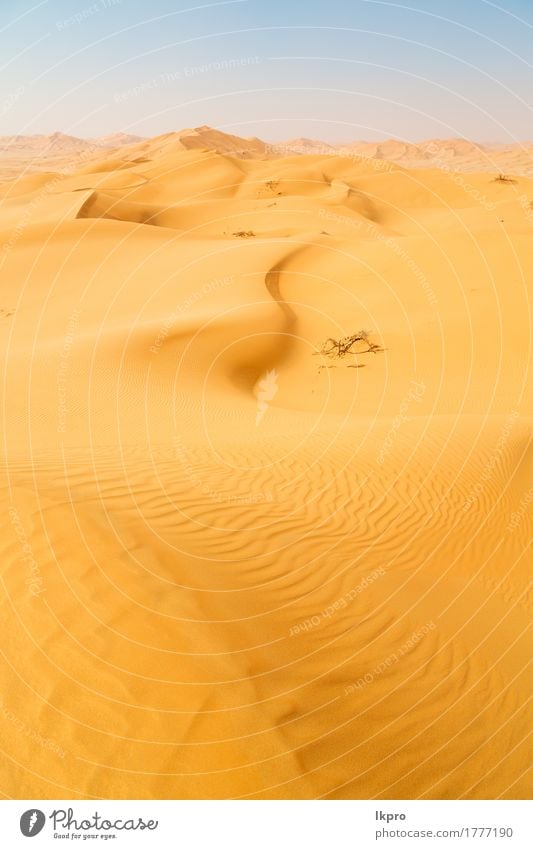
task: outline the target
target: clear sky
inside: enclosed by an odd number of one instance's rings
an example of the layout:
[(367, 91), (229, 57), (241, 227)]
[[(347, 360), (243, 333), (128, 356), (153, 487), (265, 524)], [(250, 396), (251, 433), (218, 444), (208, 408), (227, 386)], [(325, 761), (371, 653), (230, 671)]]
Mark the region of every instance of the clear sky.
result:
[(304, 135), (329, 141), (396, 137), (408, 140), (460, 136), (482, 141), (533, 140), (533, 0), (247, 0), (150, 0), (2, 0), (0, 7), (0, 134), (64, 132), (87, 137), (122, 131), (150, 135), (206, 124), (243, 136), (257, 135), (272, 142)]

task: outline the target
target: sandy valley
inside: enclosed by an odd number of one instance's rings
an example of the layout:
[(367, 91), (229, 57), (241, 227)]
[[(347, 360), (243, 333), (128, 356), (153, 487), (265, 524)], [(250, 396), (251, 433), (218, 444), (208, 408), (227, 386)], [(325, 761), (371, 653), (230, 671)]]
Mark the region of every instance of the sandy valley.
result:
[(25, 798), (526, 798), (529, 794), (527, 659), (530, 653), (531, 477), (530, 283), (533, 271), (533, 178), (529, 153), (459, 151), (460, 164), (438, 147), (422, 168), (377, 151), (272, 150), (205, 127), (151, 139), (121, 138), (73, 151), (58, 138), (52, 162), (19, 139), (1, 154), (0, 219), (2, 390), (2, 608), (0, 733), (6, 785)]

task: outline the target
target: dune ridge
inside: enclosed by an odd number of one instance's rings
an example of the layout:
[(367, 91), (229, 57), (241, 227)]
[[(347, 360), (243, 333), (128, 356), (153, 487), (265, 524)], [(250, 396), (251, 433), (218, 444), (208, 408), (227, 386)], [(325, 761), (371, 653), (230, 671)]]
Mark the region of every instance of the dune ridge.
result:
[[(33, 174), (26, 166), (0, 184), (0, 258), (4, 282), (0, 314), (3, 374), (2, 711), (3, 787), (19, 798), (528, 798), (530, 761), (527, 663), (530, 652), (531, 468), (530, 298), (533, 180), (515, 171), (507, 181), (485, 171), (485, 154), (473, 145), (451, 157), (478, 163), (468, 176), (441, 168), (409, 169), (402, 164), (413, 150), (388, 150), (400, 163), (327, 151), (270, 155), (263, 142), (198, 129), (106, 148), (81, 163)], [(376, 348), (359, 341), (341, 357), (323, 345), (363, 330)]]
[(302, 137), (279, 142), (267, 142), (255, 137), (245, 138), (204, 125), (167, 133), (151, 138), (144, 138), (128, 132), (117, 132), (93, 139), (84, 139), (58, 132), (47, 135), (34, 135), (0, 136), (0, 152), (2, 159), (2, 179), (17, 179), (22, 171), (29, 173), (52, 169), (79, 169), (84, 163), (96, 160), (108, 151), (120, 149), (118, 156), (129, 160), (140, 157), (187, 150), (209, 150), (243, 159), (274, 159), (300, 155), (339, 156), (357, 160), (371, 160), (385, 168), (389, 162), (412, 168), (435, 168), (452, 172), (484, 172), (509, 175), (533, 176), (533, 142), (499, 143), (481, 143), (459, 138), (445, 139), (431, 139), (416, 143), (393, 139), (375, 142), (361, 141), (337, 144)]

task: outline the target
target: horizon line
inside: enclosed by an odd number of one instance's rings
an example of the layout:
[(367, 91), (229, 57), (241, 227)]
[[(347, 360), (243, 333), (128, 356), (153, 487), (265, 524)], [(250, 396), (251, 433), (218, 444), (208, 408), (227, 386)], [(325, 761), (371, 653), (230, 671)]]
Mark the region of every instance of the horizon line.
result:
[(99, 140), (114, 136), (133, 136), (141, 140), (147, 140), (165, 136), (211, 130), (225, 135), (232, 136), (246, 140), (257, 140), (268, 145), (277, 145), (286, 144), (292, 141), (304, 140), (324, 144), (336, 148), (349, 144), (359, 143), (372, 144), (382, 144), (388, 142), (399, 142), (403, 144), (419, 145), (425, 143), (437, 141), (460, 141), (478, 145), (499, 145), (508, 146), (533, 145), (533, 139), (519, 139), (512, 141), (505, 141), (493, 139), (485, 139), (466, 136), (435, 136), (419, 138), (415, 140), (393, 135), (386, 136), (375, 139), (358, 137), (354, 137), (345, 141), (329, 141), (325, 138), (306, 135), (286, 137), (276, 140), (269, 140), (256, 135), (244, 136), (207, 124), (202, 124), (192, 127), (183, 127), (179, 129), (169, 130), (148, 135), (142, 135), (127, 129), (112, 130), (96, 135), (75, 135), (60, 129), (49, 132), (31, 133), (0, 133), (0, 139), (17, 137), (24, 138), (51, 138), (55, 136), (61, 136), (81, 141)]

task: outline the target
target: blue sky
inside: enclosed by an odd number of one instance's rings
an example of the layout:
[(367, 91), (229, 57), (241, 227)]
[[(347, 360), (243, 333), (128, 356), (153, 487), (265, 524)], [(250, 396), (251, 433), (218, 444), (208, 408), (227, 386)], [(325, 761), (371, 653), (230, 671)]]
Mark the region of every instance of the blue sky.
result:
[(303, 135), (333, 141), (395, 137), (410, 140), (457, 136), (481, 140), (509, 141), (533, 139), (533, 73), (532, 68), (533, 0), (404, 0), (283, 0), (234, 0), (222, 2), (187, 0), (2, 0), (0, 11), (0, 134), (46, 133), (58, 130), (85, 137), (120, 131), (151, 135), (206, 123), (243, 136), (254, 135), (274, 141)]

